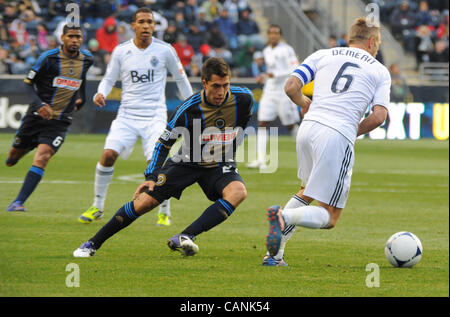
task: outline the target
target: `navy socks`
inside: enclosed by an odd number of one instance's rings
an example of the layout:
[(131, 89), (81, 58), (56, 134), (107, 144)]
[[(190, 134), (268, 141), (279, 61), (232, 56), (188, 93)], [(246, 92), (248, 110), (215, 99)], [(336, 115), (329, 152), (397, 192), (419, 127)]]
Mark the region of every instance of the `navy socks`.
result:
[(113, 217), (97, 232), (95, 236), (88, 240), (94, 243), (95, 249), (99, 249), (104, 242), (109, 238), (135, 221), (140, 215), (135, 212), (133, 201), (127, 203), (119, 209)]
[(227, 219), (233, 212), (235, 208), (231, 203), (223, 199), (220, 199), (206, 209), (201, 216), (185, 229), (181, 234), (186, 234), (192, 236), (196, 236), (201, 233), (207, 231), (221, 223)]
[(17, 197), (14, 201), (18, 201), (22, 204), (25, 202), (35, 189), (44, 175), (44, 169), (41, 168), (36, 166), (32, 166), (29, 170), (26, 176), (20, 191)]

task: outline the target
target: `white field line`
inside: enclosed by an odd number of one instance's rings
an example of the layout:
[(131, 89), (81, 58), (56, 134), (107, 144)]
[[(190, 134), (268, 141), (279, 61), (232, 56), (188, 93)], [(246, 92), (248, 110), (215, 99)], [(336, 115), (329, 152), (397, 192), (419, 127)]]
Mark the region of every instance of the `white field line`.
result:
[(449, 174), (449, 170), (395, 170), (387, 169), (389, 170), (377, 169), (363, 169), (365, 170), (361, 170), (355, 171), (355, 173), (366, 174), (382, 174), (403, 175), (440, 175), (444, 176), (444, 175), (448, 176)]
[[(365, 192), (410, 193), (420, 191), (426, 188), (448, 188), (450, 184), (441, 183), (437, 184), (423, 183), (419, 184), (417, 190), (414, 190), (403, 188), (411, 186), (411, 183), (383, 183), (375, 185), (367, 182), (352, 182), (350, 191)], [(144, 179), (143, 174), (131, 174), (127, 175), (122, 175), (115, 178), (112, 183), (115, 184), (128, 184), (133, 183), (140, 184)], [(47, 184), (66, 184), (70, 185), (87, 184), (93, 185), (93, 181), (83, 181), (61, 180), (43, 180), (42, 183)], [(0, 178), (0, 184), (21, 184), (24, 179), (4, 179)], [(294, 189), (300, 186), (300, 181), (285, 181), (282, 185), (288, 185), (293, 187)], [(261, 185), (264, 183), (263, 178), (261, 182), (247, 181), (246, 183), (250, 185)], [(441, 191), (437, 191), (436, 193), (441, 193)]]

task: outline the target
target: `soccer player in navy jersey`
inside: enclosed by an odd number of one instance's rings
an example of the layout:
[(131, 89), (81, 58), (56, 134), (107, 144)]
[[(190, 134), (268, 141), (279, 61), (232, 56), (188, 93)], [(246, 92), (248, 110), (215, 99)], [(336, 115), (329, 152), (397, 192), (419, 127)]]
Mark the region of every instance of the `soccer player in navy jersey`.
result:
[(44, 171), (49, 161), (62, 145), (72, 120), (73, 113), (81, 108), (85, 102), (85, 84), (87, 71), (93, 63), (92, 53), (80, 49), (83, 39), (83, 34), (80, 26), (71, 26), (65, 25), (61, 36), (62, 46), (45, 52), (40, 56), (24, 80), (28, 92), (32, 100), (14, 139), (6, 161), (7, 166), (14, 166), (25, 154), (37, 147), (32, 165), (26, 176), (19, 194), (8, 207), (6, 211), (26, 211), (24, 204), (37, 186), (44, 175)]
[[(187, 99), (180, 105), (172, 116), (157, 143), (145, 173), (146, 180), (136, 190), (133, 201), (127, 203), (117, 211), (107, 224), (100, 229), (95, 235), (73, 252), (74, 257), (86, 257), (93, 256), (106, 240), (144, 214), (153, 209), (166, 199), (173, 197), (179, 199), (184, 189), (197, 182), (209, 200), (214, 202), (191, 224), (181, 232), (168, 240), (169, 249), (180, 251), (184, 256), (192, 256), (198, 252), (198, 246), (193, 242), (198, 235), (213, 228), (227, 219), (247, 196), (246, 187), (236, 167), (235, 154), (237, 146), (242, 142), (245, 129), (251, 116), (254, 102), (252, 93), (246, 88), (230, 86), (231, 71), (229, 67), (222, 58), (209, 58), (202, 67), (202, 79), (203, 89)], [(178, 153), (166, 160), (171, 147), (181, 134), (185, 139)]]

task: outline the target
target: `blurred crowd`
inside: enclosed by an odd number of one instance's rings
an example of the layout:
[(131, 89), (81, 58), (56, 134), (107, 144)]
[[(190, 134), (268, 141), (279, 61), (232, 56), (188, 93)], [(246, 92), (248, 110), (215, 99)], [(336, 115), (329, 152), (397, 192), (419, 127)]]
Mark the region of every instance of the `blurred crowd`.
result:
[(66, 8), (68, 3), (76, 3), (79, 7), (84, 36), (83, 48), (91, 51), (94, 57), (94, 65), (89, 71), (89, 76), (98, 76), (104, 74), (114, 47), (134, 37), (134, 33), (131, 27), (131, 19), (134, 12), (140, 7), (146, 6), (153, 10), (156, 23), (154, 36), (173, 45), (186, 71), (189, 76), (199, 76), (203, 61), (212, 56), (223, 58), (230, 64), (234, 77), (252, 77), (255, 66), (254, 54), (265, 46), (265, 38), (260, 35), (260, 29), (254, 19), (253, 12), (246, 0), (52, 0), (48, 1), (38, 0), (28, 0), (14, 1), (0, 0), (0, 74), (25, 74), (43, 51), (58, 47), (60, 43), (60, 36), (68, 14)]
[(449, 1), (444, 0), (370, 0), (380, 5), (380, 17), (382, 22), (390, 26), (392, 33), (408, 52), (415, 54), (417, 69), (422, 62), (434, 62), (445, 63), (449, 62)]

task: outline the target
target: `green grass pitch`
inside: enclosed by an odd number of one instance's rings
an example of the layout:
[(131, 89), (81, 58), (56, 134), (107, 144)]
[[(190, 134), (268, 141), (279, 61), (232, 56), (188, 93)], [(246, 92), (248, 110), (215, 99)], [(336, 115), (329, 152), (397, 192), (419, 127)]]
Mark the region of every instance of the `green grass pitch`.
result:
[[(194, 257), (184, 258), (177, 252), (171, 252), (166, 245), (167, 239), (187, 226), (210, 204), (197, 184), (185, 190), (180, 200), (171, 199), (173, 225), (167, 228), (156, 227), (156, 211), (147, 214), (106, 242), (93, 258), (77, 259), (72, 257), (73, 250), (90, 237), (126, 202), (131, 199), (146, 166), (140, 142), (128, 160), (119, 160), (115, 167), (114, 179), (109, 189), (104, 219), (88, 225), (79, 224), (76, 218), (92, 204), (94, 169), (102, 151), (105, 135), (68, 135), (64, 145), (48, 166), (43, 181), (26, 203), (27, 213), (6, 213), (6, 207), (17, 194), (23, 179), (32, 162), (33, 151), (15, 166), (8, 169), (3, 162), (0, 166), (0, 262), (0, 296), (158, 296), (229, 297), (376, 296), (449, 296), (449, 143), (430, 140), (412, 141), (386, 141), (358, 140), (355, 149), (355, 163), (349, 199), (337, 227), (331, 230), (311, 230), (299, 227), (286, 249), (285, 258), (289, 267), (264, 267), (260, 264), (265, 253), (265, 237), (267, 233), (266, 208), (275, 204), (284, 205), (297, 190), (295, 142), (287, 136), (279, 139), (279, 167), (275, 174), (259, 174), (240, 163), (238, 168), (248, 188), (248, 198), (227, 221), (196, 239), (201, 251)], [(404, 230), (413, 232), (421, 239), (424, 249), (422, 261), (412, 269), (393, 268), (384, 257), (384, 244), (393, 233)], [(67, 287), (66, 280), (70, 272), (65, 269), (71, 262), (78, 265), (80, 274), (79, 287)], [(379, 267), (379, 287), (367, 287), (368, 263), (376, 263)], [(0, 134), (0, 144), (4, 160), (13, 138), (13, 134)]]

